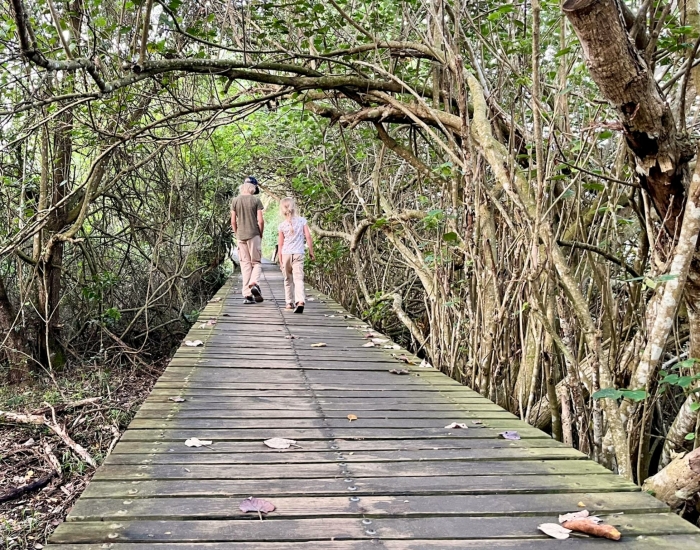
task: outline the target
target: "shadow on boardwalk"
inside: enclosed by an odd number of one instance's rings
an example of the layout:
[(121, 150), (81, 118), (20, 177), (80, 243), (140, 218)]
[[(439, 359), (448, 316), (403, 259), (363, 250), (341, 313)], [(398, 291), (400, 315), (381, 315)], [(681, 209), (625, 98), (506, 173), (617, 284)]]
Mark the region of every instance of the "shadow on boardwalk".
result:
[[(529, 548), (587, 548), (613, 544), (617, 548), (700, 548), (700, 531), (667, 510), (663, 504), (579, 453), (558, 443), (471, 390), (430, 368), (401, 364), (393, 356), (406, 350), (385, 349), (386, 343), (367, 349), (364, 326), (327, 298), (314, 293), (304, 316), (285, 312), (281, 275), (275, 266), (266, 266), (263, 303), (244, 307), (233, 279), (204, 310), (186, 339), (203, 341), (203, 347), (181, 347), (109, 458), (95, 476), (65, 522), (55, 532), (48, 548), (58, 550), (233, 549), (279, 550), (305, 548), (336, 550), (384, 549)], [(581, 510), (581, 504), (621, 530), (622, 542), (582, 538), (559, 541), (545, 538), (536, 528), (540, 523), (556, 522), (559, 513)], [(271, 501), (278, 508), (263, 520), (239, 510), (239, 502), (250, 495)], [(274, 436), (298, 440), (298, 446), (282, 452), (265, 447), (263, 441)], [(193, 437), (213, 442), (202, 448), (186, 447), (185, 440)], [(517, 430), (522, 439), (513, 442), (498, 437), (505, 430)], [(452, 422), (466, 423), (468, 429), (445, 429)], [(408, 368), (411, 374), (397, 377), (389, 370)]]

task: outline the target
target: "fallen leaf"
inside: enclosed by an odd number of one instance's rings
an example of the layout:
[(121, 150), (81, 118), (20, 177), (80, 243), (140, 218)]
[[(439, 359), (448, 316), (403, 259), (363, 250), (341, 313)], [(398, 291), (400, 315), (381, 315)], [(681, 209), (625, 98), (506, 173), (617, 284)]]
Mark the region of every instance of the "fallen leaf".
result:
[(185, 441), (185, 445), (189, 447), (196, 447), (207, 446), (212, 444), (212, 441), (204, 440), (199, 440), (198, 438), (194, 437), (190, 438)]
[(599, 537), (615, 540), (619, 540), (621, 538), (621, 534), (613, 525), (602, 525), (589, 518), (581, 519), (568, 521), (563, 524), (563, 527), (570, 530), (580, 532)]
[(221, 297), (214, 297), (208, 302), (213, 303), (219, 302), (221, 301)]
[(313, 297), (307, 297), (307, 300), (310, 301), (314, 301), (317, 300)]
[(504, 439), (511, 440), (520, 440), (521, 438), (517, 431), (505, 431), (498, 434)]
[(298, 338), (294, 335), (288, 335), (284, 337), (287, 339), (296, 339)]
[(216, 325), (217, 321), (216, 319), (209, 319), (206, 324), (209, 326), (211, 326)]
[(207, 326), (207, 324), (205, 323), (203, 323), (199, 325), (200, 330), (201, 329), (205, 329)]
[(475, 425), (483, 425), (483, 422), (479, 420), (474, 420), (471, 422)]
[(316, 348), (326, 347), (327, 345), (326, 343), (320, 342), (318, 343), (311, 344), (311, 347)]
[(446, 428), (444, 429), (468, 429), (468, 426), (464, 423), (460, 423), (454, 422), (444, 427)]
[(371, 342), (369, 342), (365, 344), (361, 347), (370, 348), (375, 347), (375, 344)]
[(262, 515), (276, 510), (276, 506), (270, 502), (262, 499), (256, 498), (251, 496), (244, 500), (239, 504), (239, 508), (243, 513), (252, 512), (257, 512), (262, 522)]
[(30, 438), (21, 445), (24, 447), (30, 447), (35, 444), (35, 440), (32, 438)]
[(538, 525), (538, 529), (547, 535), (553, 538), (560, 540), (564, 540), (569, 538), (569, 534), (571, 530), (561, 526), (561, 525), (554, 523), (547, 523)]
[(578, 519), (583, 519), (589, 517), (590, 514), (588, 510), (582, 510), (580, 511), (564, 514), (559, 515), (558, 519), (560, 523), (567, 521)]
[(581, 507), (585, 507), (586, 506), (585, 503), (584, 503), (580, 501), (581, 502), (578, 502), (577, 506)]
[(185, 343), (186, 346), (192, 347), (196, 347), (203, 346), (203, 342), (200, 340), (195, 340), (193, 341), (187, 340)]
[(178, 396), (174, 396), (169, 398), (169, 401), (178, 402), (182, 402), (187, 401), (183, 398)]
[(384, 344), (390, 341), (387, 339), (378, 338), (374, 338), (371, 340), (373, 344), (379, 345)]
[(423, 359), (419, 365), (420, 368), (433, 368), (432, 365)]
[(349, 420), (351, 422), (358, 419), (358, 417), (357, 416), (353, 414), (350, 414), (346, 416)]
[(283, 438), (272, 438), (262, 442), (267, 446), (274, 449), (287, 449), (293, 446), (298, 447), (296, 440), (287, 439)]
[(364, 335), (364, 338), (369, 339), (371, 339), (377, 337), (377, 335), (371, 332)]
[(404, 354), (400, 355), (394, 354), (392, 354), (393, 357), (399, 361), (408, 364), (412, 364), (412, 361)]
[(407, 369), (392, 369), (388, 371), (392, 374), (401, 375), (407, 375), (411, 372)]

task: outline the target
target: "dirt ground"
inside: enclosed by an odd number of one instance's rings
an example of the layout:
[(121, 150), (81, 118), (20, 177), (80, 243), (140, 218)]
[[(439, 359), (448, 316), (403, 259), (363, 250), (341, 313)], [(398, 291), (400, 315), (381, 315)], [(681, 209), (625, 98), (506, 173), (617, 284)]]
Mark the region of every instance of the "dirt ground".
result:
[[(61, 523), (93, 475), (94, 469), (55, 433), (45, 425), (16, 423), (0, 425), (0, 547), (10, 549), (41, 549), (56, 526)], [(101, 463), (113, 447), (167, 364), (166, 360), (159, 365), (108, 370), (98, 367), (86, 367), (72, 373), (63, 373), (54, 377), (56, 381), (38, 378), (24, 388), (0, 386), (0, 411), (37, 415), (51, 423), (55, 413), (56, 422), (76, 444), (82, 446), (97, 464)], [(18, 496), (16, 491), (34, 487)], [(75, 405), (66, 407), (67, 402)]]

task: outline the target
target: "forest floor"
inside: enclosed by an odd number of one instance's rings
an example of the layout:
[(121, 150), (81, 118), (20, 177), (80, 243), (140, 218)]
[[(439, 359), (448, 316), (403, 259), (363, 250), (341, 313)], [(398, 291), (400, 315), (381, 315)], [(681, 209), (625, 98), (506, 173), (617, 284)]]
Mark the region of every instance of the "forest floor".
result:
[[(27, 424), (2, 424), (0, 430), (0, 549), (41, 549), (56, 526), (61, 523), (96, 471), (83, 460), (55, 433), (45, 425)], [(52, 406), (55, 410), (56, 420), (74, 442), (85, 448), (98, 465), (102, 462), (127, 426), (168, 362), (167, 357), (157, 365), (109, 370), (89, 366), (73, 368), (68, 372), (57, 374), (55, 384), (48, 378), (35, 380), (24, 388), (0, 384), (0, 411), (38, 415), (52, 423)], [(37, 485), (37, 487), (3, 502), (15, 489)], [(65, 403), (74, 404), (66, 408)]]

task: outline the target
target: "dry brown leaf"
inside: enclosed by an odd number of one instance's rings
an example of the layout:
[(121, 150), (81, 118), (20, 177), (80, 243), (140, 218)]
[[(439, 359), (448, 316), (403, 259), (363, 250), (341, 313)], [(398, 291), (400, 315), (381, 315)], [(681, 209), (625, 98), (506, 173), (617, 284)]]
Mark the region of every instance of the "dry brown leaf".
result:
[(350, 422), (357, 420), (359, 418), (354, 414), (348, 414), (347, 417)]
[(311, 344), (311, 347), (316, 348), (326, 347), (327, 345), (326, 343), (320, 342), (318, 343)]
[(365, 344), (361, 347), (370, 348), (375, 347), (375, 344), (371, 342), (369, 342)]
[(597, 523), (590, 518), (567, 521), (563, 525), (563, 527), (570, 530), (584, 533), (598, 537), (605, 538), (612, 540), (620, 540), (621, 534), (613, 525), (602, 525)]
[(169, 398), (169, 401), (178, 402), (182, 402), (187, 401), (183, 398), (178, 396), (174, 396)]
[(270, 502), (259, 498), (255, 498), (251, 496), (243, 500), (239, 505), (239, 509), (245, 513), (250, 512), (257, 512), (261, 521), (262, 521), (262, 515), (276, 510), (276, 506)]

